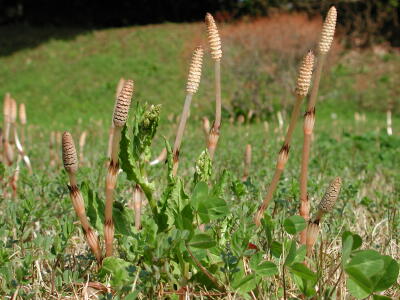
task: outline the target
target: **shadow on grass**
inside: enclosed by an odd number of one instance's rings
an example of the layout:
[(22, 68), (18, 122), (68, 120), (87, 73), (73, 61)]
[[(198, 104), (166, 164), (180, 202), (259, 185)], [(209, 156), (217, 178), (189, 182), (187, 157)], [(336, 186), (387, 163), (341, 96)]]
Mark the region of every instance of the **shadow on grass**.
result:
[(14, 53), (25, 49), (34, 48), (45, 42), (53, 39), (58, 40), (72, 40), (78, 35), (92, 30), (87, 28), (65, 28), (50, 26), (44, 27), (34, 27), (27, 25), (7, 25), (0, 27), (0, 34), (1, 38), (0, 47), (0, 56), (8, 56)]

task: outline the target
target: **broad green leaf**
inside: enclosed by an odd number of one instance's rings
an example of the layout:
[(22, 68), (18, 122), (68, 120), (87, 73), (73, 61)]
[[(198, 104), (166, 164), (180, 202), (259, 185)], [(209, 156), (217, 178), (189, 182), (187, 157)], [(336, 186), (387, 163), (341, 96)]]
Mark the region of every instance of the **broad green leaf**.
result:
[(192, 209), (190, 205), (189, 204), (185, 206), (184, 209), (175, 215), (175, 224), (178, 229), (184, 229), (189, 231), (193, 231), (195, 229), (193, 225), (193, 218), (194, 218)]
[(273, 241), (271, 245), (271, 246), (270, 250), (272, 255), (276, 258), (280, 258), (280, 257), (282, 254), (282, 248), (283, 250), (282, 244), (276, 241)]
[(284, 222), (284, 228), (286, 232), (292, 235), (293, 235), (301, 231), (307, 227), (306, 223), (303, 217), (295, 215), (285, 219)]
[(137, 165), (136, 165), (131, 149), (131, 140), (129, 136), (128, 129), (127, 125), (125, 125), (123, 129), (121, 134), (120, 147), (119, 159), (120, 161), (120, 166), (125, 173), (126, 173), (128, 180), (134, 181), (134, 182), (138, 183), (140, 175), (140, 172)]
[(210, 222), (211, 220), (208, 213), (208, 208), (203, 204), (205, 203), (199, 203), (198, 206), (198, 214), (200, 218), (201, 222), (205, 224)]
[(134, 217), (132, 209), (128, 209), (118, 202), (114, 202), (113, 209), (113, 219), (116, 233), (118, 233), (124, 235), (132, 235), (132, 230), (131, 226), (133, 226)]
[(264, 218), (261, 219), (261, 223), (267, 238), (268, 245), (270, 245), (272, 242), (272, 236), (274, 225), (271, 216), (270, 216), (266, 214), (265, 213)]
[(260, 279), (257, 279), (256, 274), (252, 274), (241, 276), (237, 276), (233, 282), (232, 283), (232, 288), (236, 291), (240, 292), (241, 293), (247, 293), (256, 288), (257, 284)]
[(353, 243), (353, 237), (352, 235), (342, 236), (342, 259), (341, 259), (343, 267), (345, 265), (350, 257), (352, 251)]
[(292, 242), (291, 240), (286, 249), (288, 249), (284, 265), (287, 266), (293, 263), (295, 259), (296, 255), (296, 242), (293, 240)]
[(252, 268), (253, 272), (254, 271), (257, 276), (264, 276), (262, 277), (268, 276), (272, 276), (277, 274), (278, 273), (278, 269), (276, 265), (274, 263), (267, 261), (265, 261)]
[(222, 217), (228, 214), (229, 210), (226, 202), (222, 199), (212, 195), (209, 195), (208, 188), (207, 184), (203, 182), (199, 182), (195, 187), (191, 199), (191, 203), (194, 208), (198, 213), (202, 222), (207, 223), (211, 221)]
[(345, 231), (342, 235), (342, 243), (344, 243), (344, 242), (348, 236), (352, 236), (353, 240), (352, 250), (355, 250), (359, 248), (362, 244), (362, 239), (358, 234), (354, 234), (349, 231)]
[(311, 297), (315, 295), (316, 294), (315, 285), (315, 281), (309, 280), (307, 280), (294, 273), (292, 274), (295, 283), (305, 297)]
[(208, 185), (204, 182), (198, 182), (194, 188), (193, 191), (191, 198), (191, 202), (193, 207), (197, 210), (199, 205), (199, 203), (205, 202), (208, 197)]
[(307, 250), (305, 245), (301, 245), (296, 251), (296, 256), (294, 262), (297, 262), (302, 263), (305, 259), (306, 254), (306, 250)]
[(122, 259), (114, 257), (108, 257), (103, 260), (102, 268), (99, 271), (100, 278), (105, 279), (107, 275), (111, 275), (111, 285), (115, 287), (120, 287), (124, 285), (132, 280), (128, 271), (130, 264)]
[(356, 297), (366, 294), (370, 295), (374, 290), (374, 286), (376, 283), (376, 281), (372, 279), (374, 275), (378, 274), (384, 270), (385, 262), (382, 256), (378, 252), (371, 250), (362, 250), (364, 251), (359, 251), (353, 256), (348, 264), (346, 264), (344, 270), (348, 275), (352, 282), (347, 284), (350, 292)]
[(206, 249), (214, 247), (216, 244), (216, 243), (208, 234), (200, 233), (201, 234), (196, 234), (190, 241), (188, 244), (190, 247), (197, 248)]
[(366, 288), (366, 290), (358, 284), (351, 278), (348, 278), (346, 284), (348, 290), (350, 294), (358, 299), (363, 299), (369, 296), (371, 293), (370, 289)]
[(244, 226), (239, 226), (239, 228), (233, 233), (231, 241), (231, 245), (232, 251), (235, 255), (239, 257), (243, 256), (244, 252), (247, 250), (249, 241), (250, 241), (250, 236), (246, 230), (245, 231)]
[(87, 215), (89, 218), (91, 225), (101, 233), (103, 232), (104, 222), (104, 211), (105, 207), (104, 205), (104, 201), (98, 197), (97, 193), (92, 190), (87, 183), (83, 183), (81, 189), (81, 190), (85, 200), (87, 209)]
[(345, 267), (345, 271), (348, 272), (353, 270), (357, 270), (363, 274), (368, 278), (370, 278), (384, 269), (384, 261), (382, 256), (377, 252), (373, 250), (363, 250), (358, 252), (352, 257), (350, 261)]
[(211, 197), (207, 199), (207, 203), (208, 213), (211, 220), (214, 220), (222, 217), (228, 215), (229, 211), (227, 204), (223, 199), (215, 197)]
[(295, 274), (306, 280), (313, 281), (311, 282), (316, 282), (318, 276), (302, 263), (294, 263), (290, 266), (290, 270)]
[(384, 262), (384, 270), (375, 276), (373, 276), (372, 280), (375, 284), (374, 285), (374, 292), (376, 292), (383, 291), (389, 288), (394, 284), (395, 284), (399, 274), (399, 266), (397, 262), (392, 258), (389, 256), (382, 256), (382, 258)]

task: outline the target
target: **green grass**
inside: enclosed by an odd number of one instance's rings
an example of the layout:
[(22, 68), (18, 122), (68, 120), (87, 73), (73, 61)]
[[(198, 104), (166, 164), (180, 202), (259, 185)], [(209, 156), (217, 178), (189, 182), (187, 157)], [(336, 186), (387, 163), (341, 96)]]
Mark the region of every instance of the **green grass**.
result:
[[(114, 101), (115, 87), (120, 77), (133, 78), (136, 84), (135, 102), (162, 104), (160, 124), (151, 149), (154, 158), (164, 146), (163, 134), (173, 143), (174, 123), (168, 116), (180, 114), (184, 99), (186, 75), (192, 50), (196, 45), (196, 37), (204, 31), (203, 24), (165, 24), (154, 26), (113, 29), (70, 35), (65, 39), (50, 39), (32, 48), (26, 48), (0, 58), (0, 95), (10, 91), (17, 101), (26, 103), (29, 127), (27, 149), (34, 167), (34, 174), (30, 177), (22, 165), (16, 200), (8, 196), (0, 198), (0, 297), (11, 297), (17, 288), (21, 299), (49, 299), (50, 295), (69, 296), (86, 281), (109, 283), (120, 299), (132, 289), (135, 276), (139, 274), (136, 290), (144, 298), (153, 298), (161, 282), (167, 291), (187, 284), (196, 290), (216, 288), (198, 270), (188, 255), (180, 236), (185, 231), (175, 224), (166, 232), (154, 234), (155, 223), (147, 206), (144, 214), (143, 231), (134, 231), (132, 212), (126, 207), (132, 195), (133, 184), (123, 173), (119, 176), (116, 196), (117, 260), (109, 260), (99, 272), (86, 245), (68, 196), (67, 177), (60, 165), (50, 166), (48, 142), (50, 131), (71, 131), (77, 145), (81, 131), (88, 130), (84, 161), (78, 174), (92, 226), (101, 232), (106, 169), (104, 165), (109, 126)], [(313, 213), (331, 179), (339, 175), (343, 181), (343, 188), (335, 209), (324, 221), (317, 249), (318, 255), (312, 259), (310, 268), (318, 275), (319, 299), (334, 286), (341, 270), (334, 270), (342, 255), (341, 234), (348, 229), (363, 238), (362, 249), (373, 249), (399, 261), (400, 223), (398, 219), (400, 188), (400, 135), (400, 117), (393, 115), (393, 137), (386, 134), (385, 102), (393, 98), (394, 83), (388, 70), (400, 67), (400, 55), (394, 54), (378, 57), (369, 52), (359, 53), (356, 59), (351, 59), (345, 51), (323, 75), (310, 160), (309, 189)], [(210, 184), (215, 188), (223, 171), (227, 169), (231, 174), (221, 196), (226, 217), (213, 220), (206, 233), (217, 245), (206, 250), (195, 249), (194, 253), (209, 270), (230, 289), (240, 288), (239, 299), (250, 297), (246, 289), (253, 283), (240, 284), (242, 258), (251, 256), (240, 242), (247, 241), (256, 244), (264, 255), (279, 268), (279, 274), (265, 277), (254, 290), (260, 299), (279, 299), (283, 298), (282, 271), (286, 269), (286, 288), (296, 297), (303, 293), (292, 273), (295, 267), (292, 263), (284, 264), (293, 236), (283, 229), (284, 219), (298, 214), (299, 177), (302, 141), (302, 122), (296, 129), (288, 163), (267, 214), (273, 215), (271, 239), (286, 252), (279, 256), (268, 242), (268, 225), (258, 230), (252, 227), (252, 216), (264, 197), (274, 169), (283, 134), (278, 130), (276, 111), (268, 114), (268, 118), (241, 125), (230, 124), (225, 113)], [(205, 147), (200, 119), (206, 115), (212, 120), (214, 108), (212, 63), (207, 55), (199, 94), (195, 96), (181, 151), (179, 175), (183, 178), (185, 197), (177, 184), (168, 181), (166, 164), (161, 164), (149, 169), (148, 179), (155, 183), (154, 198), (169, 201), (170, 217), (186, 216), (180, 209), (198, 200), (194, 191), (195, 162)], [(222, 62), (224, 105), (228, 113), (233, 79), (238, 80), (233, 69), (225, 70)], [(242, 183), (243, 157), (246, 143), (252, 144), (253, 158), (249, 181)], [(347, 269), (337, 287), (341, 294), (337, 299), (350, 295), (346, 284), (349, 275)], [(364, 90), (357, 89), (357, 77), (371, 79), (371, 86)], [(14, 172), (14, 166), (5, 170), (1, 193), (5, 191), (7, 178)], [(399, 283), (385, 293), (395, 299), (399, 296)], [(366, 114), (367, 122), (354, 122), (355, 111)], [(167, 182), (179, 191), (168, 196), (165, 189)], [(29, 34), (46, 36), (44, 32), (32, 30)], [(280, 85), (276, 83), (275, 97), (279, 98)], [(263, 121), (269, 121), (269, 131), (265, 131)], [(197, 225), (187, 230), (198, 234)], [(181, 269), (190, 268), (192, 278)], [(377, 67), (384, 71), (375, 77)], [(289, 107), (284, 120), (288, 125)], [(172, 245), (171, 240), (181, 241), (179, 245)], [(372, 64), (365, 67), (363, 60)], [(275, 101), (274, 107), (281, 109)]]

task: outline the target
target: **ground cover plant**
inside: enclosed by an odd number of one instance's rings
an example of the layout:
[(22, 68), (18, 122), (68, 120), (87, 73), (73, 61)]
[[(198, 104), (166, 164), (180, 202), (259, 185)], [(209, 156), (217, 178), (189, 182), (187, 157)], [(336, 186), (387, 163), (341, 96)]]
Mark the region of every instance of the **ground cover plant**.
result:
[[(183, 94), (171, 92), (162, 95), (171, 99), (162, 106), (145, 103), (142, 96), (147, 85), (124, 78), (119, 86), (114, 107), (109, 102), (107, 120), (113, 111), (113, 126), (109, 135), (108, 128), (95, 120), (74, 123), (70, 118), (77, 118), (85, 103), (73, 103), (64, 119), (68, 132), (50, 134), (51, 145), (44, 142), (50, 132), (39, 128), (27, 128), (27, 116), (20, 112), (18, 126), (16, 104), (12, 94), (5, 97), (1, 172), (0, 275), (1, 297), (16, 299), (89, 298), (112, 299), (182, 299), (186, 298), (239, 299), (350, 299), (354, 298), (395, 299), (399, 297), (399, 219), (399, 153), (400, 139), (396, 117), (389, 132), (385, 113), (358, 113), (357, 120), (346, 110), (354, 104), (338, 107), (341, 101), (329, 102), (336, 94), (325, 94), (327, 87), (321, 87), (322, 97), (315, 122), (315, 104), (324, 58), (332, 41), (334, 26), (332, 7), (325, 23), (317, 54), (317, 67), (310, 99), (305, 98), (311, 85), (314, 54), (305, 52), (299, 70), (292, 117), (279, 111), (281, 123), (274, 118), (238, 118), (233, 114), (231, 124), (226, 117), (222, 127), (224, 71), (221, 42), (217, 25), (211, 15), (205, 16), (212, 62), (202, 48), (195, 48), (189, 71), (185, 104), (181, 103)], [(296, 133), (295, 127), (303, 100), (305, 103), (304, 136)], [(205, 142), (199, 119), (205, 116), (212, 120)], [(196, 101), (206, 100), (212, 109), (196, 115)], [(162, 119), (163, 111), (177, 113), (184, 104), (181, 118)], [(300, 205), (300, 194), (306, 195), (308, 211), (303, 215)], [(17, 144), (29, 149), (34, 171), (31, 175), (26, 153)], [(200, 76), (211, 93), (201, 92)], [(160, 151), (166, 158), (150, 164)], [(18, 143), (18, 135), (24, 127), (24, 142)], [(81, 118), (87, 117), (94, 108), (87, 106), (88, 110)], [(8, 63), (9, 68), (18, 63), (19, 58)], [(274, 176), (274, 156), (279, 152)], [(298, 177), (308, 178), (304, 187)], [(348, 82), (345, 73), (341, 86)], [(328, 88), (336, 90), (335, 81)], [(333, 72), (343, 72), (339, 66)], [(26, 109), (29, 118), (29, 104)]]

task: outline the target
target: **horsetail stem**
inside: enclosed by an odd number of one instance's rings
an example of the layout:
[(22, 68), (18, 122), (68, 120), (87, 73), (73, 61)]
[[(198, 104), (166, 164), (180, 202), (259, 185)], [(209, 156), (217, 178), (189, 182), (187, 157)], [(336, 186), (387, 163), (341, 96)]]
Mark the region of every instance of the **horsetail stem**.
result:
[(84, 147), (86, 143), (87, 132), (85, 129), (80, 136), (79, 143), (79, 155), (80, 155), (79, 159), (81, 162), (81, 164), (84, 160)]
[(242, 181), (246, 181), (249, 175), (250, 171), (252, 155), (252, 149), (251, 144), (247, 144), (246, 146), (244, 158), (244, 170), (243, 174)]
[(202, 127), (205, 138), (206, 143), (207, 145), (209, 133), (210, 131), (210, 122), (208, 118), (207, 117), (203, 117), (202, 120)]
[(157, 164), (166, 160), (167, 156), (167, 149), (164, 147), (156, 158), (149, 163), (152, 166)]
[(202, 47), (195, 48), (190, 66), (187, 84), (186, 88), (186, 92), (187, 92), (181, 117), (177, 132), (173, 150), (173, 175), (176, 176), (179, 163), (179, 152), (184, 131), (189, 113), (192, 97), (197, 91), (200, 82), (202, 65), (203, 51)]
[(264, 214), (265, 209), (267, 208), (272, 198), (277, 186), (278, 182), (288, 160), (290, 147), (293, 133), (299, 116), (301, 104), (309, 89), (311, 80), (314, 61), (314, 55), (310, 50), (304, 58), (301, 65), (299, 71), (296, 89), (296, 101), (292, 113), (291, 118), (283, 144), (279, 152), (275, 172), (265, 198), (262, 204), (259, 208), (255, 216), (254, 220), (257, 226), (260, 226), (260, 221)]
[(210, 47), (211, 55), (215, 63), (215, 81), (216, 103), (215, 119), (212, 127), (210, 131), (208, 142), (208, 149), (211, 159), (213, 159), (218, 142), (220, 134), (222, 103), (221, 100), (221, 70), (220, 63), (222, 55), (221, 42), (217, 26), (215, 21), (213, 17), (210, 13), (207, 13), (205, 18), (206, 28), (207, 26), (208, 39)]
[[(310, 209), (310, 205), (307, 192), (308, 165), (312, 135), (315, 121), (315, 111), (313, 110), (311, 111), (307, 111), (304, 118), (304, 124), (303, 128), (304, 136), (302, 152), (302, 159), (300, 175), (300, 203), (299, 214), (307, 221), (311, 218), (309, 213)], [(307, 239), (306, 234), (306, 230), (303, 230), (300, 234), (300, 243), (305, 244)]]
[(118, 157), (119, 153), (119, 145), (121, 137), (121, 131), (127, 120), (134, 88), (134, 84), (133, 80), (126, 80), (116, 101), (113, 114), (113, 125), (114, 123), (112, 138), (110, 161), (106, 178), (105, 196), (106, 194), (104, 234), (106, 251), (106, 257), (111, 256), (113, 252), (114, 226), (112, 214), (113, 200), (113, 195), (116, 184), (119, 167)]
[(142, 203), (145, 196), (142, 190), (138, 184), (135, 185), (133, 196), (133, 201), (135, 216), (135, 228), (138, 230), (142, 229), (141, 228), (141, 215)]
[(4, 98), (3, 109), (4, 123), (3, 144), (3, 160), (5, 165), (11, 165), (12, 163), (12, 155), (11, 148), (9, 142), (9, 138), (11, 122), (11, 97), (9, 93), (6, 93)]
[(84, 201), (81, 193), (77, 185), (76, 174), (78, 170), (78, 160), (76, 151), (74, 143), (72, 136), (69, 132), (64, 132), (62, 139), (62, 156), (64, 167), (69, 177), (70, 185), (68, 186), (70, 193), (70, 197), (72, 201), (73, 206), (76, 213), (83, 229), (88, 243), (98, 262), (101, 263), (102, 259), (102, 255), (100, 246), (98, 238), (96, 233), (89, 224), (84, 205)]
[[(20, 157), (24, 159), (23, 160), (28, 169), (29, 174), (32, 174), (32, 168), (31, 163), (29, 158), (25, 152), (21, 143), (18, 136), (18, 131), (16, 126), (14, 126), (14, 138), (16, 147), (19, 154), (18, 158)], [(20, 160), (20, 159), (17, 160), (21, 161)]]
[(10, 117), (10, 121), (13, 125), (14, 124), (16, 123), (17, 115), (17, 104), (15, 100), (16, 99), (11, 98), (11, 102), (10, 102), (11, 104)]
[(27, 123), (26, 110), (25, 105), (24, 103), (20, 103), (19, 108), (19, 120), (22, 126), (21, 127), (21, 132), (20, 130), (21, 136), (21, 141), (22, 145), (25, 145), (25, 128)]
[(16, 198), (17, 194), (17, 185), (19, 177), (20, 169), (21, 156), (18, 156), (17, 158), (15, 171), (14, 171), (10, 181), (10, 185), (13, 191), (12, 197), (15, 198)]
[[(310, 218), (309, 214), (310, 206), (307, 192), (308, 170), (308, 166), (311, 143), (311, 138), (315, 121), (315, 107), (317, 99), (319, 87), (323, 66), (332, 43), (335, 31), (337, 16), (336, 8), (333, 5), (329, 10), (323, 26), (318, 47), (319, 53), (318, 61), (313, 84), (304, 121), (304, 136), (301, 167), (300, 178), (300, 204), (299, 213), (307, 222)], [(300, 244), (306, 244), (306, 232), (304, 229), (300, 234)]]
[(319, 232), (319, 223), (309, 222), (306, 229), (305, 228), (306, 236), (306, 243), (305, 241), (307, 252), (306, 251), (308, 257), (312, 256), (313, 248), (317, 240)]

